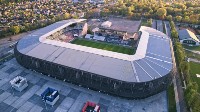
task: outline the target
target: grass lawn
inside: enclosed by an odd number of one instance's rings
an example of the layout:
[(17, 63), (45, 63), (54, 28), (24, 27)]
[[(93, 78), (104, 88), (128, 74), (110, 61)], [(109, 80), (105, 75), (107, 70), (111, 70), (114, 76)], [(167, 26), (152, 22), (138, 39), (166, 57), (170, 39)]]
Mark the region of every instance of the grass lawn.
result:
[(136, 49), (127, 47), (115, 45), (107, 43), (94, 41), (82, 39), (76, 39), (70, 43), (74, 44), (90, 47), (100, 49), (111, 51), (120, 53), (132, 55), (135, 54), (135, 50)]
[(176, 106), (175, 97), (174, 88), (173, 84), (168, 88), (167, 92), (168, 100), (168, 106), (169, 112), (176, 112)]
[(200, 74), (200, 63), (190, 62), (189, 61), (190, 66), (190, 70), (191, 80), (195, 81), (195, 83), (196, 81), (199, 87), (198, 90), (199, 94), (200, 92), (200, 78), (198, 78), (197, 79), (196, 74)]
[(200, 55), (189, 51), (185, 50), (185, 52), (187, 56), (187, 57), (195, 59), (200, 60)]
[(149, 28), (149, 25), (147, 21), (147, 20), (142, 19), (141, 24), (141, 26), (148, 26)]
[(184, 48), (192, 50), (200, 51), (200, 46), (193, 46), (183, 45)]

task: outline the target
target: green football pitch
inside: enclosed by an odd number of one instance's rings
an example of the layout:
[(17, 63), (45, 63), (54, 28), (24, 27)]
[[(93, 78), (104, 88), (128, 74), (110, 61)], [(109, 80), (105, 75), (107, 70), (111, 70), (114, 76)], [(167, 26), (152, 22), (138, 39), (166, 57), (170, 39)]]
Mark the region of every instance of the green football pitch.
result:
[(80, 39), (76, 39), (74, 40), (70, 43), (75, 44), (85, 46), (94, 48), (106, 50), (116, 52), (125, 54), (132, 55), (135, 53), (135, 49), (133, 48), (126, 47), (112, 44), (101, 42), (94, 41), (90, 40)]

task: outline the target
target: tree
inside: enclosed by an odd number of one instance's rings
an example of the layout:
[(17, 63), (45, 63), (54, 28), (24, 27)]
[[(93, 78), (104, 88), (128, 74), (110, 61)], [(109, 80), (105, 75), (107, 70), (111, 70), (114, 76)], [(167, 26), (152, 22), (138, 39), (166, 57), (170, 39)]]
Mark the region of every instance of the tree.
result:
[(127, 12), (127, 14), (128, 16), (132, 16), (133, 13), (131, 7), (128, 7)]
[(154, 20), (151, 19), (147, 20), (147, 23), (149, 27), (151, 27), (153, 22), (153, 21)]
[(182, 18), (181, 16), (176, 16), (176, 21), (181, 22)]
[(174, 11), (172, 7), (167, 7), (167, 13), (173, 15), (174, 13)]
[(79, 18), (78, 15), (76, 15), (76, 14), (71, 17), (74, 19), (78, 19)]
[(162, 0), (159, 0), (159, 7), (163, 7), (163, 5)]
[(185, 16), (182, 21), (185, 22), (189, 22), (190, 20), (189, 16)]
[[(93, 10), (89, 10), (86, 14), (87, 17), (85, 18), (98, 17), (100, 16), (100, 10), (98, 9), (91, 9)], [(74, 17), (74, 16), (73, 15), (73, 17)]]
[(152, 14), (153, 12), (152, 8), (151, 10), (150, 8), (149, 13)]
[(189, 69), (189, 65), (187, 61), (182, 61), (179, 65), (181, 73), (183, 73), (184, 78), (187, 84), (188, 83), (190, 82)]
[(63, 15), (63, 19), (69, 19), (70, 18), (70, 14), (68, 13), (66, 13)]
[(195, 98), (195, 94), (197, 93), (198, 85), (196, 82), (191, 82), (193, 83), (189, 83), (186, 90), (185, 89), (185, 94), (184, 94), (186, 99), (187, 105), (190, 106), (191, 106)]
[(160, 19), (164, 19), (165, 15), (166, 17), (167, 12), (165, 8), (159, 8), (156, 13), (157, 15)]
[(169, 21), (172, 21), (172, 17), (173, 16), (169, 15), (167, 17), (166, 15), (166, 19)]
[(200, 102), (200, 96), (196, 91), (196, 94), (194, 94), (194, 98), (192, 104), (191, 103), (192, 112), (199, 112)]
[(172, 29), (171, 32), (171, 36), (174, 38), (178, 39), (178, 32), (174, 29)]
[(193, 3), (192, 5), (192, 2), (188, 1), (190, 2), (186, 2), (186, 6), (188, 7), (192, 7)]
[(18, 26), (12, 26), (11, 29), (10, 29), (13, 34), (18, 34), (20, 31), (20, 27)]
[(193, 83), (189, 83), (186, 90), (185, 91), (184, 95), (185, 95), (187, 105), (192, 109), (192, 112), (199, 112), (200, 102), (200, 96), (198, 92), (197, 93), (198, 89), (198, 84), (195, 82), (191, 82)]
[(123, 1), (124, 0), (118, 0), (118, 5), (121, 6), (124, 4)]
[(188, 106), (191, 106), (193, 102), (193, 101), (195, 98), (194, 97), (196, 93), (197, 92), (193, 89), (189, 90), (191, 91), (187, 91), (189, 92), (185, 94), (187, 95), (185, 95)]
[(170, 21), (170, 25), (173, 30), (177, 30), (175, 28), (175, 25), (173, 21)]
[(109, 9), (105, 9), (105, 7), (102, 11), (101, 9), (100, 15), (104, 17), (104, 16), (108, 16), (110, 13)]
[(199, 15), (191, 15), (190, 17), (190, 21), (194, 24), (198, 23)]
[(183, 51), (184, 50), (182, 50), (177, 47), (176, 50), (177, 55), (178, 53), (177, 58), (179, 64), (180, 64), (184, 61), (185, 57), (185, 55)]
[(20, 26), (20, 31), (23, 32), (28, 30), (24, 27), (26, 26)]

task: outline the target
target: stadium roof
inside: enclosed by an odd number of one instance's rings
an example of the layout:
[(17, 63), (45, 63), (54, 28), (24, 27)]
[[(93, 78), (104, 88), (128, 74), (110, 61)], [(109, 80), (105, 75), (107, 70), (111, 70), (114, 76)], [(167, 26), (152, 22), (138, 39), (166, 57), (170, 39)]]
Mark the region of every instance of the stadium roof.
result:
[(200, 42), (200, 41), (194, 33), (187, 29), (182, 29), (184, 30), (179, 30), (178, 32), (179, 38), (180, 40), (189, 39), (190, 38), (197, 42)]
[(70, 67), (97, 74), (115, 79), (124, 81), (129, 82), (144, 82), (148, 81), (164, 76), (170, 72), (172, 68), (172, 61), (170, 45), (171, 45), (171, 40), (164, 34), (154, 29), (147, 27), (141, 26), (140, 30), (142, 33), (135, 55), (130, 55), (108, 51), (84, 46), (77, 45), (69, 43), (61, 42), (53, 40), (46, 39), (47, 36), (73, 23), (78, 22), (84, 21), (84, 19), (69, 19), (71, 20), (66, 20), (58, 22), (44, 28), (40, 29), (33, 33), (25, 37), (18, 42), (17, 47), (18, 51), (24, 54), (44, 60)]

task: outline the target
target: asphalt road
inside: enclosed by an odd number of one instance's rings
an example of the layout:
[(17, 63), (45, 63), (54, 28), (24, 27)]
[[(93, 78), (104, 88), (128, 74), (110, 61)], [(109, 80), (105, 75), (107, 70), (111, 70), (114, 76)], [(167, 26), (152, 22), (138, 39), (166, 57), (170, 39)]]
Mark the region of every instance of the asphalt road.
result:
[(156, 20), (153, 20), (152, 27), (152, 28), (156, 29)]
[(163, 25), (161, 20), (157, 20), (156, 23), (157, 21), (157, 30), (163, 32)]
[(170, 38), (171, 36), (171, 29), (169, 21), (164, 21), (164, 24), (166, 29), (166, 33)]

